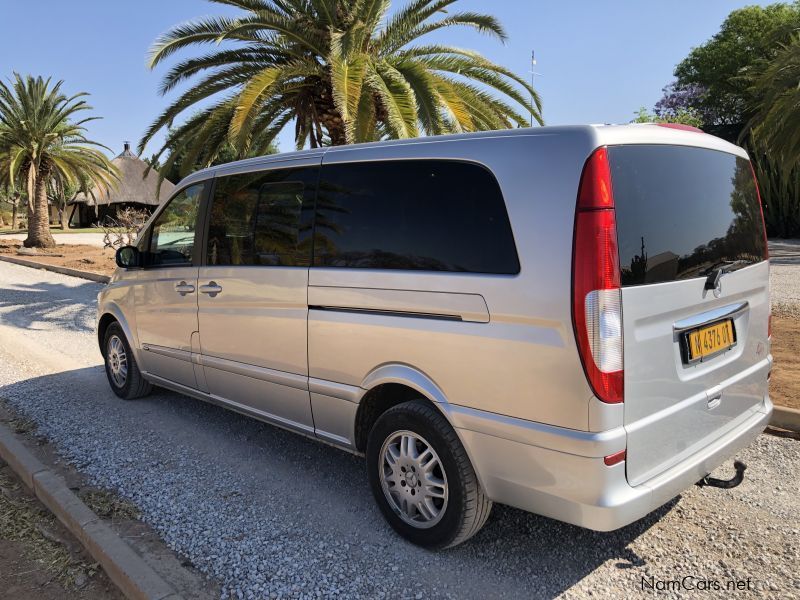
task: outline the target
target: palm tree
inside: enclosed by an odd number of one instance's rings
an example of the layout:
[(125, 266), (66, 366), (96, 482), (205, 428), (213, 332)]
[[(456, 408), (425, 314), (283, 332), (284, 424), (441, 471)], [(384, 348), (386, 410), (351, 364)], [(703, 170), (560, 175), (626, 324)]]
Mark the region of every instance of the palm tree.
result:
[(754, 79), (752, 89), (758, 99), (757, 113), (751, 123), (753, 139), (768, 150), (773, 157), (785, 168), (790, 169), (800, 164), (800, 32), (778, 51), (775, 58), (764, 64)]
[[(163, 95), (190, 79), (193, 84), (154, 121), (139, 143), (140, 153), (157, 132), (170, 126), (183, 111), (213, 97), (212, 102), (174, 130), (156, 157), (169, 150), (171, 155), (183, 155), (188, 164), (212, 162), (219, 149), (229, 142), (241, 157), (266, 149), (285, 126), (294, 121), (296, 147), (334, 145), (375, 140), (526, 126), (531, 115), (542, 124), (540, 96), (522, 78), (473, 51), (439, 44), (413, 44), (426, 34), (455, 26), (467, 26), (503, 41), (507, 38), (500, 23), (491, 16), (469, 12), (448, 13), (448, 8), (458, 0), (412, 0), (388, 18), (389, 0), (210, 0), (244, 10), (237, 18), (206, 18), (179, 25), (162, 35), (151, 49), (149, 63), (152, 69), (180, 50), (201, 45), (221, 45), (213, 51), (178, 62), (165, 76), (160, 90)], [(499, 98), (488, 90), (500, 92), (506, 99)]]
[(0, 181), (15, 188), (23, 182), (28, 196), (28, 235), (23, 244), (27, 247), (51, 247), (55, 245), (49, 229), (48, 187), (72, 185), (88, 180), (102, 186), (112, 185), (117, 177), (116, 169), (97, 147), (101, 145), (86, 138), (84, 125), (97, 117), (89, 117), (73, 121), (77, 113), (92, 109), (82, 98), (88, 94), (81, 93), (68, 97), (61, 92), (62, 80), (51, 86), (51, 79), (28, 76), (24, 78), (15, 73), (10, 87), (0, 80)]

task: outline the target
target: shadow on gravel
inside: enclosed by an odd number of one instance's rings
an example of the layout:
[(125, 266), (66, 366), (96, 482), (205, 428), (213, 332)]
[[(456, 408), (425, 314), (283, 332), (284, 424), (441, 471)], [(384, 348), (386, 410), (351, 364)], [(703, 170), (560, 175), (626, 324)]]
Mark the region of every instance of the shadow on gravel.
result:
[[(401, 540), (386, 525), (372, 499), (360, 458), (274, 427), (179, 394), (158, 390), (146, 398), (129, 402), (118, 400), (108, 389), (102, 366), (29, 379), (0, 389), (0, 395), (39, 425), (39, 433), (51, 440), (62, 455), (98, 485), (113, 488), (140, 508), (144, 520), (160, 531), (166, 541), (202, 570), (229, 585), (240, 582), (260, 564), (276, 577), (297, 582), (304, 589), (325, 583), (331, 573), (336, 573), (336, 589), (344, 595), (375, 595), (398, 581), (398, 574), (414, 572), (414, 585), (423, 586), (424, 597), (552, 597), (564, 592), (607, 561), (623, 571), (647, 564), (629, 546), (678, 503), (677, 499), (632, 525), (611, 533), (598, 533), (497, 504), (486, 526), (474, 539), (456, 548), (438, 553), (425, 551)], [(371, 587), (364, 588), (364, 572)]]
[(96, 300), (98, 284), (89, 282), (73, 286), (42, 282), (35, 285), (13, 284), (16, 289), (0, 288), (0, 309), (11, 308), (0, 313), (0, 321), (19, 328), (30, 329), (35, 324), (54, 325), (58, 328), (81, 332), (90, 332), (94, 330), (93, 312), (90, 308)]

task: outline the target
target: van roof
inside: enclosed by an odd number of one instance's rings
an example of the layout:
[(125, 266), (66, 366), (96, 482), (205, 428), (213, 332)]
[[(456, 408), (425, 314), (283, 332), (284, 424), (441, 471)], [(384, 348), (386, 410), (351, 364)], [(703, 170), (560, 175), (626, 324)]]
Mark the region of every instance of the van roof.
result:
[(585, 139), (587, 136), (595, 141), (595, 146), (630, 144), (664, 144), (703, 147), (726, 152), (749, 158), (746, 152), (740, 147), (714, 136), (702, 132), (664, 127), (654, 123), (637, 123), (633, 124), (604, 124), (549, 126), (486, 131), (467, 133), (393, 140), (304, 150), (261, 156), (210, 167), (190, 174), (175, 187), (182, 188), (191, 183), (212, 177), (222, 168), (227, 172), (240, 168), (244, 171), (281, 162), (363, 148), (436, 143), (458, 140), (523, 136), (534, 137), (545, 135), (576, 135)]

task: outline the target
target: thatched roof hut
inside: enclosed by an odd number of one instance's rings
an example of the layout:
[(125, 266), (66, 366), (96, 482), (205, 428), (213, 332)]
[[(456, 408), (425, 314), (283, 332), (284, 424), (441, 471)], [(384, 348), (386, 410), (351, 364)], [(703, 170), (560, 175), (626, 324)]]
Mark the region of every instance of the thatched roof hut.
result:
[(74, 206), (70, 219), (70, 226), (75, 227), (85, 227), (109, 217), (114, 217), (117, 211), (123, 208), (134, 207), (152, 212), (159, 204), (169, 198), (175, 189), (175, 185), (166, 179), (161, 182), (160, 191), (158, 186), (159, 176), (155, 170), (150, 170), (145, 177), (148, 164), (131, 152), (129, 142), (124, 142), (124, 150), (110, 162), (118, 168), (120, 179), (109, 190), (94, 188), (90, 194), (80, 194), (70, 203)]

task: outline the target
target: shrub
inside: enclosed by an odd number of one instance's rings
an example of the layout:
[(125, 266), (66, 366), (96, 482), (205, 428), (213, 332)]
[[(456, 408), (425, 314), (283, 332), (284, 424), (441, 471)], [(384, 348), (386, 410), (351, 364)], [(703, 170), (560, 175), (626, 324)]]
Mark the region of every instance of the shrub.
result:
[(133, 244), (139, 231), (150, 216), (148, 212), (143, 210), (130, 207), (118, 211), (115, 219), (109, 216), (101, 226), (104, 234), (104, 248), (118, 248), (127, 245)]

